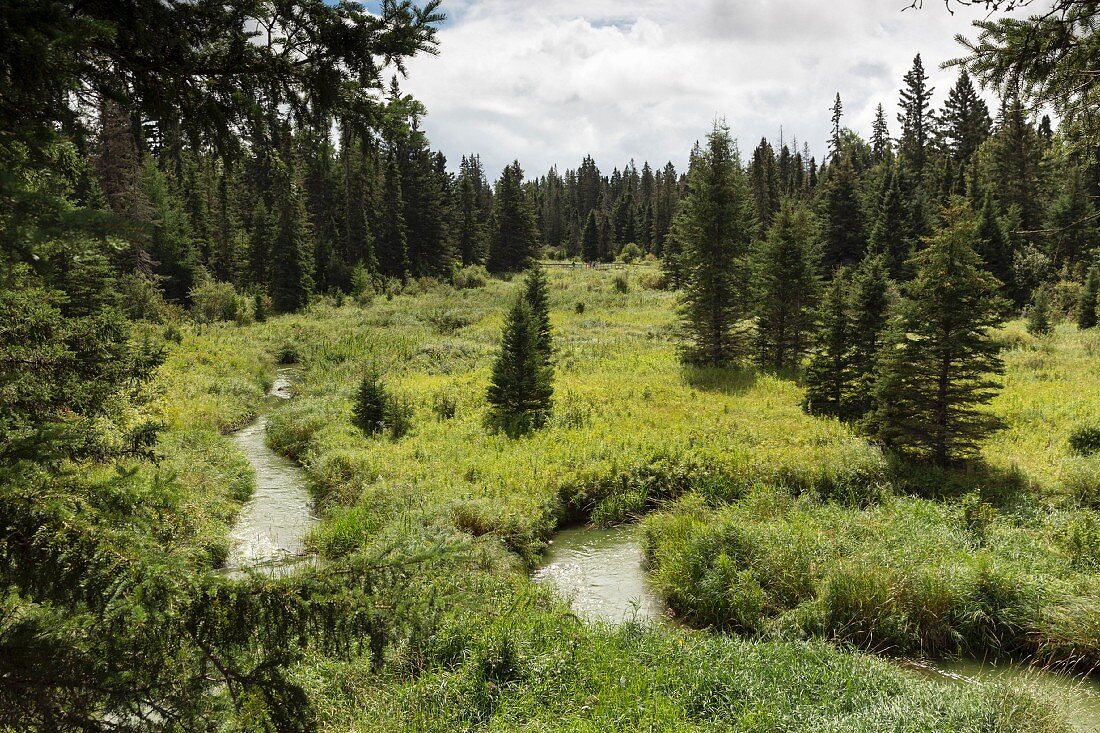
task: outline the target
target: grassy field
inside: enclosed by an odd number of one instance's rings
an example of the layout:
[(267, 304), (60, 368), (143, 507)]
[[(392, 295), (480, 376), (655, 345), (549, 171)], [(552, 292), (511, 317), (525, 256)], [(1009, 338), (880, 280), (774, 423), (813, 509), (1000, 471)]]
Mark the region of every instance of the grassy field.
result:
[[(686, 371), (675, 358), (675, 295), (660, 289), (656, 267), (630, 270), (625, 289), (607, 271), (551, 271), (551, 306), (557, 346), (554, 414), (547, 429), (514, 441), (484, 427), (489, 368), (514, 284), (492, 279), (468, 290), (426, 281), (364, 304), (319, 302), (300, 314), (248, 326), (187, 326), (161, 372), (157, 409), (169, 428), (162, 451), (193, 495), (210, 563), (225, 551), (216, 538), (247, 493), (248, 473), (223, 434), (247, 422), (260, 409), (277, 361), (297, 361), (296, 398), (270, 415), (270, 444), (304, 464), (324, 519), (311, 540), (317, 552), (332, 559), (377, 545), (444, 546), (448, 558), (425, 564), (425, 592), (433, 601), (420, 632), (387, 652), (386, 663), (318, 661), (301, 670), (335, 730), (591, 730), (626, 729), (847, 730), (1058, 730), (1031, 701), (1004, 690), (945, 690), (857, 652), (836, 651), (819, 640), (908, 654), (1002, 651), (1064, 661), (1100, 660), (1097, 606), (1100, 520), (1085, 508), (1100, 497), (1097, 461), (1070, 457), (1065, 442), (1071, 428), (1100, 414), (1093, 337), (1066, 326), (1038, 341), (1013, 324), (1006, 330), (1006, 389), (992, 407), (1010, 426), (984, 448), (988, 466), (963, 476), (903, 467), (839, 422), (809, 417), (800, 408), (801, 388), (793, 381), (753, 372)], [(576, 522), (611, 524), (645, 517), (645, 541), (658, 587), (687, 621), (741, 633), (751, 639), (673, 629), (620, 630), (581, 626), (559, 603), (532, 589), (525, 576), (555, 528)], [(411, 409), (411, 431), (399, 439), (364, 436), (349, 423), (358, 379), (373, 366)]]

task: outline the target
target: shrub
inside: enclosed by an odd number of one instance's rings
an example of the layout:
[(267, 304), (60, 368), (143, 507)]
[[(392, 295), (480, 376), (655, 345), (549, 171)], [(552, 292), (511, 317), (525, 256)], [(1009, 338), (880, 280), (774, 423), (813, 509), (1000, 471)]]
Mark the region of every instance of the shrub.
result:
[(351, 272), (350, 279), (350, 286), (351, 294), (360, 304), (368, 304), (375, 294), (373, 284), (370, 273), (362, 263), (357, 263)]
[(438, 333), (446, 335), (454, 332), (468, 325), (472, 322), (472, 317), (454, 310), (440, 307), (434, 309), (427, 314), (426, 319)]
[(121, 304), (130, 319), (135, 320), (146, 320), (156, 323), (161, 323), (169, 318), (171, 309), (165, 301), (156, 277), (130, 274), (121, 276), (116, 282)]
[(1088, 456), (1100, 451), (1100, 426), (1094, 425), (1083, 425), (1075, 428), (1071, 433), (1069, 439), (1069, 443), (1071, 452), (1080, 456)]
[(643, 253), (642, 249), (635, 243), (631, 242), (623, 246), (617, 258), (622, 262), (627, 263), (631, 263), (636, 261), (642, 257)]
[(480, 265), (473, 265), (457, 269), (453, 272), (452, 279), (452, 283), (455, 288), (460, 290), (482, 288), (488, 283), (489, 275), (486, 269)]
[(370, 368), (361, 380), (352, 413), (352, 423), (367, 435), (376, 435), (386, 431), (394, 441), (405, 435), (411, 429), (413, 410), (411, 403), (390, 393), (383, 382), (380, 373)]
[(233, 321), (238, 319), (241, 310), (245, 309), (244, 300), (237, 292), (233, 285), (227, 282), (222, 282), (206, 277), (195, 287), (191, 290), (190, 295), (192, 303), (191, 310), (194, 319), (200, 323), (209, 323), (221, 321)]
[(260, 293), (256, 293), (254, 297), (253, 308), (253, 317), (257, 323), (266, 321), (268, 308), (264, 295)]
[(665, 272), (655, 269), (642, 272), (637, 277), (637, 281), (641, 287), (651, 290), (665, 290), (669, 288), (669, 281)]
[(962, 500), (961, 507), (964, 524), (969, 531), (979, 539), (983, 539), (988, 528), (995, 518), (996, 511), (992, 505), (984, 501), (979, 493), (972, 492), (965, 495)]
[(629, 281), (626, 274), (619, 272), (621, 273), (616, 273), (612, 279), (612, 287), (616, 292), (624, 294), (630, 291)]
[(438, 420), (442, 421), (453, 419), (457, 411), (457, 398), (454, 394), (447, 390), (441, 390), (434, 395), (433, 400), (432, 409)]
[(1062, 478), (1064, 489), (1070, 500), (1075, 506), (1084, 507), (1100, 507), (1100, 456), (1092, 456), (1085, 458), (1081, 457), (1067, 460), (1063, 463), (1062, 472)]

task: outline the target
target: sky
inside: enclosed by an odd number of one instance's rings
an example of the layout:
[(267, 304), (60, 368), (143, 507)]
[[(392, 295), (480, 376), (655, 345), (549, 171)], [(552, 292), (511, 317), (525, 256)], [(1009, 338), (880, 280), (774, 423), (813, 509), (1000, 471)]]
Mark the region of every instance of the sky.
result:
[(439, 54), (414, 57), (402, 87), (426, 105), (429, 114), (422, 124), (434, 146), (455, 166), (463, 154), (479, 153), (491, 179), (516, 158), (529, 177), (544, 174), (550, 167), (575, 168), (590, 153), (605, 173), (632, 160), (661, 165), (670, 160), (682, 170), (692, 145), (721, 117), (729, 125), (745, 157), (762, 137), (807, 143), (819, 160), (829, 134), (832, 102), (839, 91), (844, 105), (844, 125), (868, 137), (876, 105), (881, 102), (896, 136), (898, 89), (917, 52), (921, 53), (939, 107), (958, 73), (955, 69), (940, 70), (940, 64), (961, 54), (955, 34), (975, 34), (969, 22), (986, 14), (980, 9), (955, 8), (952, 16), (940, 0), (927, 0), (922, 10), (903, 10), (908, 0), (551, 0), (444, 0), (442, 10), (449, 16), (438, 32)]

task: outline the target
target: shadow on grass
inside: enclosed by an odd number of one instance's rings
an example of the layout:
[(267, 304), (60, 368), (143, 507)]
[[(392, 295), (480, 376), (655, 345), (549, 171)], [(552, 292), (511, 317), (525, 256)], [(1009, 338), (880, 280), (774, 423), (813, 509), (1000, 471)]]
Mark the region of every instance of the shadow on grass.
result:
[(733, 395), (742, 394), (752, 388), (756, 384), (757, 373), (755, 369), (747, 367), (731, 367), (727, 368), (709, 367), (683, 366), (681, 371), (684, 381), (692, 388), (706, 392), (713, 392)]
[(949, 466), (937, 466), (910, 460), (892, 453), (887, 453), (897, 492), (932, 499), (956, 499), (971, 493), (977, 493), (986, 501), (996, 506), (1004, 507), (1017, 504), (1033, 493), (1032, 483), (1024, 473), (1017, 468), (1006, 469), (995, 467), (981, 460), (974, 460)]

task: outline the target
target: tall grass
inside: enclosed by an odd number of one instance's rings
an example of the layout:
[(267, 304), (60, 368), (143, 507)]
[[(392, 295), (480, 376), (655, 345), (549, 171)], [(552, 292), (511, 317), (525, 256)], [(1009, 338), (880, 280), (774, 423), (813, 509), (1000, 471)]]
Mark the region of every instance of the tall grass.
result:
[(713, 512), (692, 496), (671, 510), (648, 518), (643, 525), (644, 547), (656, 588), (691, 622), (754, 635), (835, 640), (854, 647), (899, 655), (944, 656), (1023, 656), (1045, 663), (1091, 670), (1100, 665), (1099, 578), (1080, 554), (1095, 550), (1075, 545), (1068, 530), (1082, 516), (1080, 512), (1062, 511), (1028, 517), (976, 509), (974, 504), (949, 504), (914, 498), (898, 498), (861, 511), (796, 499), (779, 490), (763, 489), (743, 502)]

